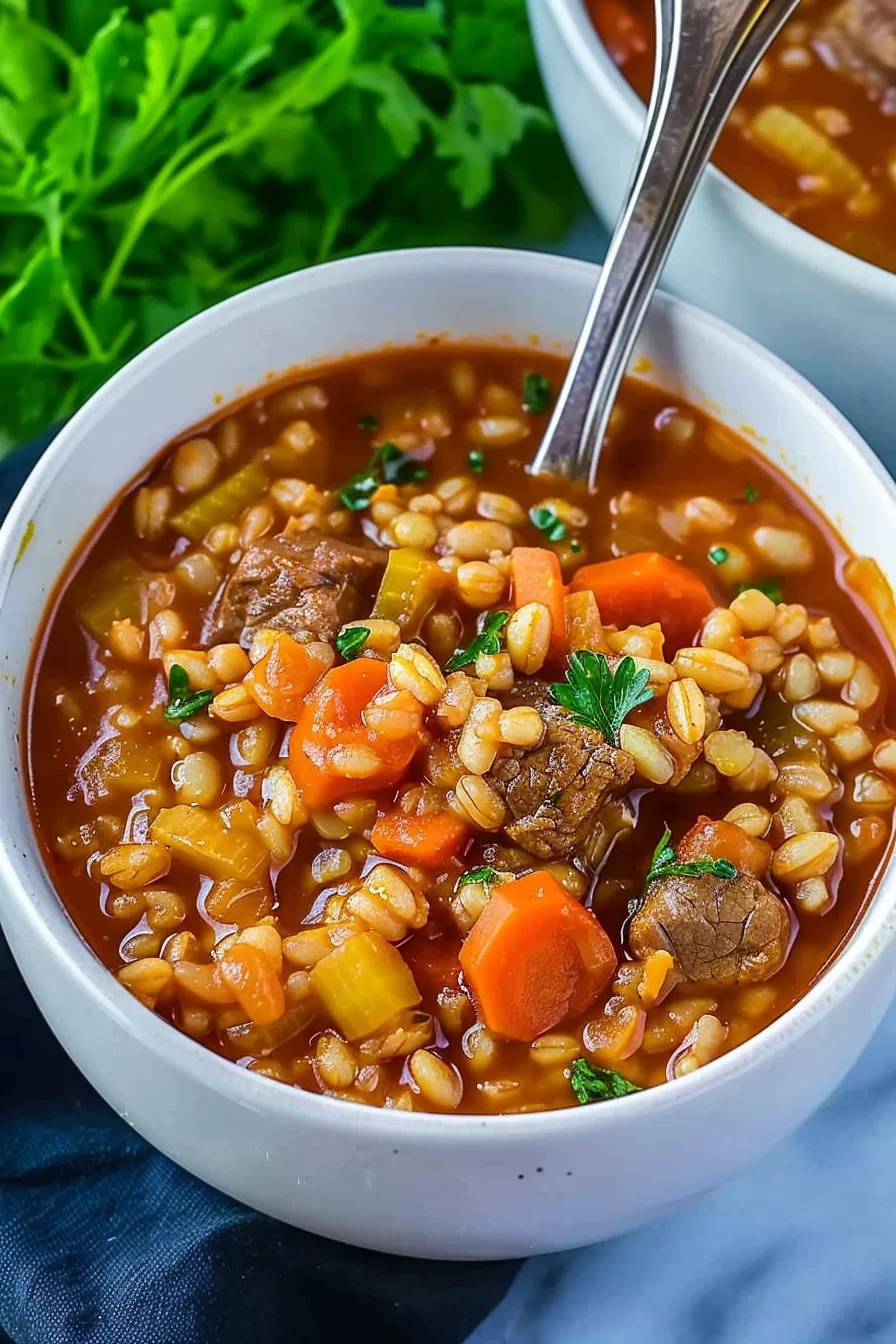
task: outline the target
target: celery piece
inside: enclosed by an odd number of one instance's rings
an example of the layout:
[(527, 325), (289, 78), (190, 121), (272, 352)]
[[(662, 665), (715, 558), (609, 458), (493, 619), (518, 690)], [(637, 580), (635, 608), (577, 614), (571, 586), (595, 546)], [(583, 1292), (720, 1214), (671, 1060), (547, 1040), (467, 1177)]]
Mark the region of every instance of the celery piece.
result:
[(77, 777), (85, 803), (91, 805), (114, 792), (134, 793), (155, 784), (161, 771), (162, 761), (156, 745), (113, 736), (100, 743), (78, 766)]
[(400, 1010), (416, 1006), (421, 1000), (413, 975), (399, 951), (378, 932), (364, 932), (351, 937), (315, 965), (310, 973), (310, 980), (318, 998), (336, 1025), (348, 1040), (359, 1039), (377, 1030)]
[(866, 182), (862, 170), (819, 130), (799, 115), (779, 105), (770, 104), (762, 108), (750, 122), (751, 137), (763, 148), (775, 154), (797, 172), (814, 177), (824, 177), (836, 195), (850, 196), (859, 191)]
[(248, 882), (261, 876), (269, 865), (270, 859), (268, 851), (259, 837), (251, 831), (228, 827), (219, 812), (182, 804), (160, 811), (151, 826), (151, 838), (169, 848), (173, 856), (188, 864), (203, 874), (218, 879), (240, 877)]
[(258, 463), (250, 462), (191, 502), (171, 518), (171, 525), (179, 532), (195, 542), (200, 542), (211, 528), (219, 524), (233, 521), (243, 510), (266, 491), (269, 477)]
[(144, 625), (146, 616), (147, 584), (150, 576), (132, 557), (124, 556), (104, 564), (87, 582), (76, 589), (78, 602), (77, 613), (79, 621), (90, 634), (102, 644), (107, 639), (112, 625), (115, 621), (130, 620), (136, 625)]
[(236, 1057), (251, 1055), (257, 1057), (266, 1056), (304, 1030), (313, 1020), (317, 1011), (317, 1003), (313, 997), (287, 1010), (281, 1018), (271, 1024), (260, 1026), (252, 1022), (241, 1023), (223, 1030), (222, 1035), (225, 1041), (234, 1048)]
[(376, 599), (372, 615), (375, 619), (386, 619), (398, 623), (406, 639), (417, 635), (423, 622), (433, 608), (444, 581), (444, 576), (436, 561), (430, 553), (414, 547), (400, 547), (390, 551), (386, 567)]

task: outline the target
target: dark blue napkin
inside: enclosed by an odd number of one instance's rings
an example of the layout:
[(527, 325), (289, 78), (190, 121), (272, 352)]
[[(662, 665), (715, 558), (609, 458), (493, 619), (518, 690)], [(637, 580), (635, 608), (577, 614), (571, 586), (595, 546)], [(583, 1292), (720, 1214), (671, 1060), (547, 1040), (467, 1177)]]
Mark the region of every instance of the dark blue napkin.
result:
[[(26, 1344), (262, 1344), (459, 1344), (502, 1298), (519, 1266), (514, 1262), (478, 1265), (416, 1261), (357, 1250), (287, 1227), (243, 1207), (190, 1176), (156, 1152), (111, 1111), (75, 1069), (40, 1017), (0, 936), (0, 995), (3, 1035), (0, 1045), (0, 1340)], [(52, 434), (0, 464), (0, 515), (6, 509)]]

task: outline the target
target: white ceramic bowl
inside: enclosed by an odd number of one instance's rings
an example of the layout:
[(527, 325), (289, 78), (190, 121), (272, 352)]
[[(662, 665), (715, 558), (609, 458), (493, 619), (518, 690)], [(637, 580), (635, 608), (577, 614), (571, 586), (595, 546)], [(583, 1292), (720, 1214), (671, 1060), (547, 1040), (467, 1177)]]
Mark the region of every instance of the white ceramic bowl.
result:
[[(64, 1047), (113, 1108), (162, 1151), (210, 1183), (277, 1218), (350, 1243), (413, 1255), (477, 1258), (519, 1256), (587, 1243), (627, 1230), (721, 1180), (790, 1131), (829, 1093), (857, 1057), (890, 1002), (896, 979), (896, 881), (884, 880), (859, 930), (834, 966), (796, 1007), (760, 1035), (692, 1076), (609, 1104), (518, 1116), (445, 1116), (378, 1110), (304, 1093), (235, 1067), (176, 1031), (133, 999), (100, 964), (70, 924), (45, 873), (33, 837), (20, 761), (25, 673), (43, 607), (63, 564), (94, 520), (167, 439), (274, 370), (385, 343), (416, 344), (427, 333), (528, 343), (536, 332), (545, 346), (569, 349), (587, 305), (597, 270), (579, 262), (507, 251), (449, 249), (373, 256), (309, 270), (262, 286), (193, 319), (157, 343), (111, 380), (70, 422), (34, 472), (0, 532), (0, 915), (10, 946), (36, 1000)], [(891, 482), (847, 424), (810, 387), (751, 342), (711, 318), (661, 294), (654, 303), (639, 353), (651, 365), (650, 380), (712, 407), (734, 429), (748, 423), (767, 440), (765, 452), (812, 491), (855, 548), (876, 557), (892, 580), (896, 578), (896, 500)]]
[[(896, 470), (890, 349), (896, 316), (896, 277), (822, 241), (771, 210), (711, 166), (704, 175), (664, 272), (664, 286), (735, 325), (778, 354), (820, 387), (863, 433), (892, 469)], [(616, 68), (595, 33), (582, 0), (529, 0), (529, 11), (543, 76), (561, 133), (590, 200), (606, 225), (613, 226), (628, 187), (644, 120), (644, 106)]]

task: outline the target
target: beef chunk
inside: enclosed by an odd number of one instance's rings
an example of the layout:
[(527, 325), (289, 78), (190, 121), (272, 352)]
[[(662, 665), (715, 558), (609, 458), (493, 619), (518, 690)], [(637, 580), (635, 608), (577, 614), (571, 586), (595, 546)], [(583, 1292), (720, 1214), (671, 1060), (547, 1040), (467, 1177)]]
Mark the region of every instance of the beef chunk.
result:
[(544, 683), (527, 682), (507, 700), (512, 704), (529, 703), (538, 709), (546, 727), (542, 743), (534, 749), (515, 748), (509, 755), (497, 758), (486, 777), (504, 799), (511, 819), (505, 826), (506, 833), (517, 844), (541, 860), (564, 860), (584, 853), (602, 807), (612, 791), (625, 789), (633, 773), (633, 762), (629, 754), (605, 742), (600, 732), (575, 724), (564, 709), (555, 703)]
[(360, 609), (360, 598), (372, 578), (385, 564), (386, 551), (372, 545), (327, 536), (315, 529), (295, 536), (280, 535), (261, 539), (246, 550), (210, 612), (203, 629), (204, 644), (238, 640), (246, 644), (254, 630), (265, 625), (292, 634), (307, 630), (316, 638), (332, 642), (341, 626), (355, 617)]
[(834, 69), (851, 77), (871, 92), (883, 93), (896, 88), (896, 0), (845, 0), (834, 11), (819, 33), (817, 45), (822, 58)]
[(706, 874), (695, 876), (674, 875), (658, 879), (651, 883), (646, 900), (630, 925), (629, 942), (635, 955), (642, 958), (659, 949), (673, 954), (678, 968), (686, 980), (722, 987), (763, 981), (773, 975), (784, 962), (790, 937), (790, 918), (784, 903), (755, 877), (743, 873), (729, 880)]

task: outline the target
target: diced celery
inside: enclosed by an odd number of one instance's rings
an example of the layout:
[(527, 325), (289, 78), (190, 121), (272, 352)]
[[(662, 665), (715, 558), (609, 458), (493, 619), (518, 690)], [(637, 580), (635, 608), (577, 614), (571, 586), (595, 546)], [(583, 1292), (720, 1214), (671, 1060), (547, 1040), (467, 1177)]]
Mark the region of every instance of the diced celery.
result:
[(865, 180), (861, 169), (813, 125), (795, 113), (779, 105), (770, 104), (763, 107), (750, 122), (750, 132), (760, 146), (774, 153), (792, 168), (802, 174), (826, 179), (832, 191), (838, 195), (851, 196), (863, 187)]
[(434, 606), (444, 581), (444, 576), (436, 561), (430, 553), (414, 547), (400, 547), (390, 551), (372, 614), (373, 618), (390, 620), (398, 623), (405, 638), (417, 635), (424, 620)]
[(238, 1057), (248, 1055), (262, 1057), (269, 1054), (305, 1029), (313, 1020), (317, 1010), (316, 1001), (312, 998), (289, 1009), (276, 1022), (263, 1026), (248, 1022), (224, 1029), (222, 1034), (227, 1043), (233, 1047)]
[(195, 542), (200, 542), (211, 528), (219, 524), (233, 521), (247, 506), (259, 498), (266, 490), (269, 482), (267, 474), (257, 462), (251, 462), (191, 502), (171, 518), (171, 524), (175, 529)]
[(132, 557), (125, 556), (113, 560), (102, 566), (80, 590), (76, 589), (78, 597), (77, 615), (82, 625), (100, 642), (105, 642), (114, 621), (130, 619), (135, 625), (143, 625), (146, 617), (147, 587), (149, 576)]
[(101, 742), (79, 765), (77, 775), (85, 802), (91, 805), (112, 792), (122, 791), (131, 794), (155, 784), (160, 774), (162, 764), (157, 745), (116, 737)]
[(191, 805), (183, 804), (161, 810), (151, 825), (151, 839), (169, 847), (173, 856), (192, 866), (203, 874), (218, 879), (240, 877), (248, 881), (260, 877), (269, 865), (269, 854), (260, 837), (248, 830), (228, 827), (219, 812)]
[(336, 1025), (348, 1040), (358, 1039), (375, 1031), (402, 1009), (416, 1006), (421, 1000), (413, 975), (398, 950), (377, 932), (364, 932), (351, 937), (317, 963), (310, 972), (311, 983), (320, 1001)]

